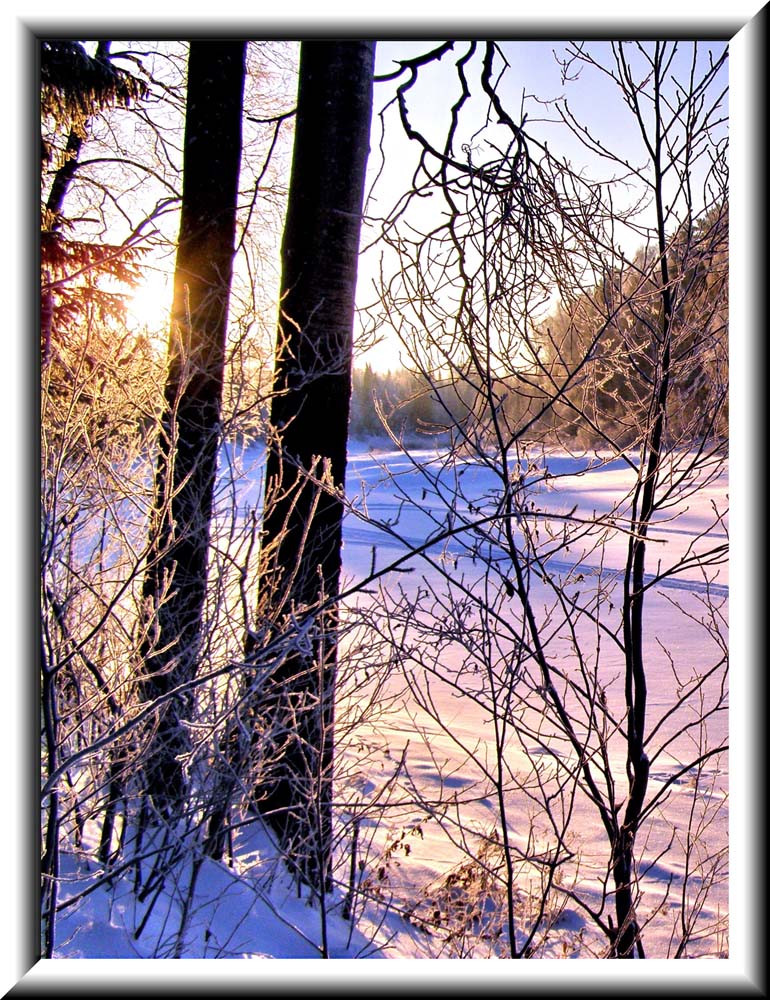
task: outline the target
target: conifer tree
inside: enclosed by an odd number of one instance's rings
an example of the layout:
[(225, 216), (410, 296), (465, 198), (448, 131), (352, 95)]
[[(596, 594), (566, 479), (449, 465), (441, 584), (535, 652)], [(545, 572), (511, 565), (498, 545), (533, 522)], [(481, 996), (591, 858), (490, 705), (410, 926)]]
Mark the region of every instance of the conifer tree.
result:
[(66, 341), (66, 330), (92, 306), (96, 306), (102, 315), (120, 315), (123, 298), (99, 284), (100, 277), (108, 276), (130, 286), (138, 279), (136, 252), (126, 247), (87, 242), (67, 234), (68, 222), (65, 210), (65, 200), (78, 170), (78, 161), (92, 117), (114, 106), (126, 107), (146, 96), (147, 88), (141, 79), (114, 65), (110, 60), (110, 41), (100, 40), (92, 57), (79, 41), (59, 40), (41, 43), (41, 221), (40, 255), (41, 277), (41, 354), (44, 368)]

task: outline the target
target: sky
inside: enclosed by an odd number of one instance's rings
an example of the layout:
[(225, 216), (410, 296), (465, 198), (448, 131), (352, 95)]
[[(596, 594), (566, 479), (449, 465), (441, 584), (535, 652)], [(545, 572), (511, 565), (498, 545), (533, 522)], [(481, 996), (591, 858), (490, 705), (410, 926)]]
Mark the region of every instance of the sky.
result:
[[(608, 180), (619, 175), (618, 165), (600, 162), (561, 122), (555, 102), (566, 100), (576, 119), (608, 148), (641, 167), (649, 160), (640, 131), (615, 82), (594, 66), (573, 67), (565, 81), (562, 66), (567, 47), (564, 41), (528, 40), (500, 42), (508, 65), (497, 89), (503, 105), (517, 123), (526, 112), (526, 134), (539, 142), (547, 142), (550, 151), (593, 179)], [(370, 180), (381, 170), (366, 209), (372, 216), (387, 212), (410, 184), (418, 148), (404, 134), (394, 106), (388, 107), (384, 130), (378, 114), (391, 100), (398, 82), (375, 83), (375, 113), (369, 168)], [(460, 94), (455, 63), (468, 49), (468, 42), (459, 41), (440, 61), (420, 68), (417, 82), (407, 93), (410, 123), (428, 136), (437, 148), (442, 148), (450, 118), (451, 107)], [(476, 97), (482, 52), (481, 44), (467, 70), (474, 96), (468, 101), (461, 120), (469, 122), (455, 144), (455, 155), (461, 156), (460, 146), (485, 120), (487, 105), (482, 96)], [(399, 59), (412, 58), (430, 50), (435, 43), (424, 41), (384, 41), (377, 44), (377, 73), (393, 71)], [(378, 277), (379, 249), (373, 248), (364, 252), (359, 267), (359, 304), (365, 304)], [(398, 367), (399, 345), (386, 336), (384, 342), (360, 357), (375, 368)], [(687, 85), (693, 50), (691, 43), (681, 42), (671, 65), (671, 77)], [(615, 62), (610, 41), (593, 41), (585, 47), (605, 68), (614, 69)], [(698, 76), (706, 71), (710, 54), (717, 60), (726, 43), (699, 43), (698, 48)], [(637, 80), (641, 81), (649, 68), (632, 44), (624, 50)], [(629, 257), (639, 248), (639, 235), (618, 231), (617, 239)], [(715, 96), (727, 86), (728, 68), (725, 63), (709, 92)], [(420, 201), (418, 218), (424, 227), (429, 226), (430, 208), (437, 199)], [(489, 130), (473, 139), (479, 157), (488, 156)], [(612, 192), (617, 204), (636, 196), (616, 185)], [(650, 226), (655, 222), (650, 212), (639, 220)], [(365, 229), (362, 244), (365, 248), (372, 236)], [(379, 147), (381, 134), (384, 159)], [(726, 124), (719, 133), (727, 134)]]
[[(606, 167), (597, 167), (580, 143), (558, 122), (554, 104), (537, 103), (567, 98), (576, 117), (610, 145), (618, 146), (635, 162), (642, 162), (645, 156), (634, 124), (615, 87), (603, 74), (584, 66), (578, 78), (565, 83), (557, 56), (564, 56), (565, 42), (541, 40), (503, 41), (500, 45), (509, 64), (498, 90), (506, 108), (517, 121), (523, 107), (527, 114), (527, 131), (574, 164), (606, 176)], [(383, 141), (384, 165), (380, 148), (382, 124), (379, 115), (391, 103), (398, 81), (375, 83), (371, 150), (369, 160), (370, 184), (379, 175), (365, 210), (374, 216), (387, 213), (410, 184), (417, 146), (406, 138), (393, 105), (387, 109)], [(455, 63), (469, 45), (460, 41), (437, 63), (420, 68), (418, 81), (408, 94), (410, 121), (429, 135), (438, 146), (443, 143), (451, 107), (459, 92)], [(174, 260), (169, 254), (157, 269), (147, 267), (148, 281), (134, 293), (130, 316), (140, 326), (152, 323), (167, 312), (172, 294), (169, 272)], [(376, 74), (392, 72), (397, 60), (426, 53), (437, 43), (427, 39), (408, 41), (386, 39), (377, 43)], [(372, 300), (372, 285), (378, 275), (379, 249), (372, 249), (363, 255), (359, 264), (359, 303), (363, 305)], [(358, 364), (368, 363), (379, 370), (399, 367), (398, 345), (387, 337), (384, 343), (356, 357)], [(479, 86), (476, 82), (467, 115), (468, 138), (484, 118), (487, 103), (474, 95)], [(608, 42), (591, 44), (591, 51), (610, 66), (613, 60)], [(477, 81), (482, 45), (478, 48), (469, 76)], [(374, 231), (363, 229), (362, 246), (370, 244)], [(683, 45), (679, 59), (684, 64), (688, 59), (689, 45)], [(277, 260), (280, 242), (276, 232), (273, 253)], [(628, 244), (627, 250), (632, 253), (637, 246)], [(255, 220), (259, 225), (259, 200)], [(727, 68), (721, 73), (726, 83)]]

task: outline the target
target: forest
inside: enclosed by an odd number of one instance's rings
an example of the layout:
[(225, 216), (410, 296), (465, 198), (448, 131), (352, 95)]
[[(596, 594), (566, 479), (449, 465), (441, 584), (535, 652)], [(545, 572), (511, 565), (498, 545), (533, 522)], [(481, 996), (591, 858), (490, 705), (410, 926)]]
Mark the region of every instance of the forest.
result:
[(40, 432), (39, 751), (39, 922), (41, 958), (729, 959), (728, 747), (729, 213), (728, 44), (716, 41), (410, 42), (319, 39), (293, 42), (206, 38), (189, 42), (40, 39)]

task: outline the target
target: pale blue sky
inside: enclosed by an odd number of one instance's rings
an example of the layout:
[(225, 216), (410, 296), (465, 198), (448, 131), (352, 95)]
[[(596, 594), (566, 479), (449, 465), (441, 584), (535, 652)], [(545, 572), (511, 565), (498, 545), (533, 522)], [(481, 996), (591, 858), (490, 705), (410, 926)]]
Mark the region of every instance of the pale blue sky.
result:
[[(505, 105), (515, 120), (524, 94), (547, 100), (565, 97), (579, 120), (589, 126), (593, 133), (616, 149), (626, 147), (631, 158), (643, 158), (644, 154), (638, 132), (614, 84), (605, 75), (583, 66), (578, 79), (564, 82), (554, 51), (563, 58), (567, 43), (560, 41), (505, 41), (500, 44), (509, 64), (499, 89)], [(439, 63), (421, 68), (419, 79), (408, 95), (411, 117), (414, 125), (431, 128), (433, 135), (440, 137), (448, 119), (450, 106), (459, 93), (454, 63), (467, 47), (466, 42), (457, 42), (454, 51), (446, 54)], [(534, 121), (538, 118), (556, 118), (555, 110), (537, 106), (530, 98), (525, 105), (528, 116), (527, 132), (548, 140), (553, 150), (573, 158), (576, 165), (589, 165), (589, 159), (575, 140), (566, 135), (563, 127)], [(429, 50), (433, 43), (425, 41), (385, 41), (377, 45), (377, 73), (383, 73), (395, 68), (395, 59), (412, 57)], [(686, 85), (692, 50), (692, 43), (680, 42), (674, 65), (673, 75)], [(603, 64), (612, 67), (614, 63), (610, 42), (591, 42), (586, 46)], [(379, 109), (396, 87), (394, 83), (379, 83), (375, 90), (375, 108)], [(725, 46), (720, 43), (699, 43), (699, 65), (706, 67), (709, 47), (717, 55)], [(642, 77), (641, 62), (629, 43), (626, 49), (632, 64), (638, 65)], [(388, 140), (404, 151), (408, 145), (391, 134)], [(720, 85), (727, 87), (727, 68), (726, 64), (720, 72)], [(479, 117), (483, 116), (485, 104), (478, 101)], [(478, 67), (481, 55), (480, 46), (475, 58)]]
[[(502, 41), (501, 46), (509, 63), (498, 91), (514, 120), (518, 120), (523, 95), (528, 95), (524, 106), (528, 114), (527, 132), (547, 141), (552, 152), (569, 157), (574, 166), (586, 166), (594, 174), (598, 169), (574, 137), (570, 137), (563, 126), (537, 120), (556, 117), (555, 109), (537, 106), (530, 95), (546, 101), (566, 96), (576, 116), (612, 147), (627, 150), (629, 158), (641, 162), (644, 157), (636, 125), (611, 81), (597, 71), (585, 66), (578, 80), (562, 82), (561, 69), (553, 52), (564, 55), (565, 41)], [(432, 140), (442, 146), (451, 108), (459, 93), (455, 62), (468, 49), (468, 42), (458, 40), (453, 51), (446, 54), (440, 62), (420, 68), (418, 81), (407, 95), (412, 123), (426, 130)], [(386, 166), (367, 210), (374, 215), (387, 212), (410, 182), (417, 151), (404, 134), (393, 107), (387, 118)], [(421, 55), (440, 42), (422, 41), (380, 41), (377, 45), (377, 73), (384, 74), (396, 67), (394, 60)], [(376, 273), (376, 260), (371, 255), (360, 262), (359, 301), (371, 299), (370, 285)], [(137, 295), (136, 305), (140, 320), (157, 312), (158, 284)], [(375, 85), (375, 114), (380, 110), (394, 94), (397, 82), (380, 82)], [(380, 121), (376, 117), (373, 125), (370, 176), (379, 168)], [(468, 127), (468, 135), (484, 121), (486, 102), (480, 98), (470, 102), (472, 125)], [(609, 42), (600, 42), (588, 46), (607, 66), (613, 65)], [(370, 356), (373, 364), (388, 366), (396, 360), (383, 349)], [(484, 46), (480, 43), (468, 76), (477, 81)], [(690, 44), (681, 42), (679, 63), (689, 62)], [(610, 171), (605, 166), (598, 172), (606, 177)], [(727, 67), (721, 74), (726, 85)]]
[[(501, 45), (509, 64), (497, 91), (515, 122), (519, 120), (523, 96), (527, 96), (524, 107), (528, 114), (526, 131), (539, 140), (548, 142), (551, 153), (568, 158), (576, 169), (584, 169), (593, 179), (609, 179), (618, 175), (619, 165), (598, 162), (560, 122), (555, 109), (538, 104), (532, 96), (542, 101), (566, 98), (575, 117), (589, 128), (592, 135), (639, 167), (648, 160), (638, 127), (616, 84), (606, 75), (593, 67), (583, 66), (577, 79), (564, 81), (554, 50), (563, 58), (567, 42), (529, 41), (504, 41)], [(410, 122), (424, 131), (435, 145), (442, 148), (452, 106), (460, 94), (455, 62), (467, 51), (468, 43), (460, 41), (437, 63), (420, 68), (418, 81), (407, 93)], [(367, 209), (373, 215), (386, 212), (409, 183), (417, 156), (416, 144), (405, 138), (393, 106), (386, 121), (386, 164)], [(393, 70), (397, 59), (410, 58), (429, 51), (438, 41), (380, 41), (377, 48), (377, 71), (381, 74)], [(688, 87), (693, 43), (681, 42), (672, 65), (672, 74), (680, 84)], [(375, 256), (363, 258), (359, 274), (359, 301), (364, 302), (375, 274)], [(467, 116), (474, 122), (465, 135), (461, 132), (454, 154), (462, 155), (458, 144), (483, 123), (487, 101), (480, 99), (467, 105), (475, 110)], [(610, 42), (588, 43), (587, 48), (606, 68), (616, 68)], [(382, 82), (375, 85), (375, 113), (381, 109), (395, 93), (396, 82)], [(716, 59), (725, 47), (722, 43), (698, 44), (698, 77), (707, 68), (709, 46)], [(648, 67), (630, 42), (625, 53), (640, 83), (648, 73)], [(381, 125), (375, 117), (370, 162), (370, 177), (382, 163), (379, 148)], [(383, 346), (367, 356), (373, 365), (384, 368), (397, 363), (396, 355)], [(727, 84), (728, 69), (725, 63), (711, 89), (714, 99)], [(480, 44), (468, 71), (468, 78), (477, 82), (483, 48)], [(619, 235), (626, 253), (632, 254), (639, 246), (639, 237)], [(425, 199), (420, 204), (421, 219), (427, 218), (434, 201)], [(619, 201), (625, 196), (619, 185), (615, 193)]]

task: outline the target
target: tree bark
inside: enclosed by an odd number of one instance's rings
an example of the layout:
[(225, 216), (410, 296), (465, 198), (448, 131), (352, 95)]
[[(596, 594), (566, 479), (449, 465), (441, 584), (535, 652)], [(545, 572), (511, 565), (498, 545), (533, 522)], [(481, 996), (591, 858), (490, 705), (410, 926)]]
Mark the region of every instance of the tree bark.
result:
[[(193, 677), (199, 652), (207, 577), (209, 540), (220, 426), (228, 305), (234, 255), (246, 41), (200, 41), (190, 43), (184, 149), (183, 195), (176, 266), (162, 435), (156, 469), (155, 504), (147, 571), (142, 586), (149, 624), (143, 648), (144, 696), (149, 699), (166, 696)], [(148, 790), (163, 811), (174, 810), (184, 798), (182, 756), (188, 747), (181, 721), (189, 709), (189, 693), (165, 699), (159, 710), (158, 727), (145, 760)]]
[[(335, 597), (338, 592), (341, 565), (342, 491), (344, 486), (351, 387), (354, 304), (361, 219), (372, 110), (374, 42), (361, 41), (302, 43), (294, 152), (282, 254), (282, 280), (266, 478), (263, 531), (258, 584), (258, 615), (263, 641), (284, 635), (290, 645), (273, 666), (270, 689), (258, 707), (263, 721), (267, 716), (278, 765), (258, 789), (258, 804), (303, 880), (320, 890), (327, 883), (330, 852), (334, 697), (337, 654)], [(306, 643), (292, 642), (300, 620), (307, 622)], [(257, 651), (252, 640), (246, 653), (253, 657)], [(312, 614), (324, 602), (323, 613)]]

